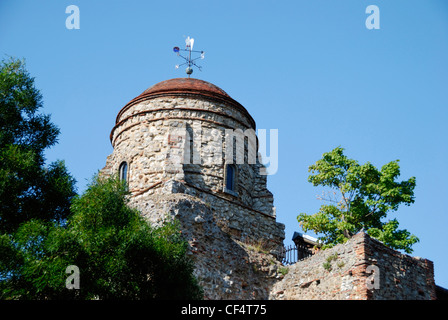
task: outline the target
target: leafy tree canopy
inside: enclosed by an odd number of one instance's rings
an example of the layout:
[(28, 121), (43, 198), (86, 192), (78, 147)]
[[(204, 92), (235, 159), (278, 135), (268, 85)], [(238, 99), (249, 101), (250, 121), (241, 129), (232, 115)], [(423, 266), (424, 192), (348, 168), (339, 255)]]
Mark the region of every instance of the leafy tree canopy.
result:
[[(202, 299), (202, 290), (193, 274), (194, 265), (187, 255), (188, 244), (181, 236), (178, 226), (175, 222), (169, 221), (159, 228), (151, 227), (138, 211), (129, 207), (127, 198), (129, 194), (126, 185), (117, 178), (103, 179), (96, 178), (83, 195), (75, 198), (72, 207), (73, 215), (69, 217), (65, 226), (34, 220), (22, 224), (13, 239), (4, 236), (0, 238), (0, 251), (9, 257), (7, 266), (3, 264), (4, 276), (9, 279), (0, 286), (6, 299), (172, 299)], [(80, 289), (66, 289), (66, 267), (75, 265), (79, 268)]]
[(371, 236), (381, 241), (386, 245), (395, 249), (401, 249), (408, 253), (412, 252), (411, 246), (420, 240), (406, 230), (399, 230), (397, 219), (384, 221), (388, 213), (396, 211), (401, 204), (409, 205), (414, 203), (414, 189), (416, 185), (416, 180), (414, 176), (402, 182), (396, 181), (400, 174), (399, 160), (392, 161), (384, 165), (380, 170), (368, 162), (362, 165), (344, 155), (344, 148), (338, 147), (330, 152), (324, 153), (322, 158), (308, 168), (311, 174), (307, 180), (315, 186), (329, 187), (334, 191), (321, 198), (327, 203), (322, 205), (317, 213), (310, 215), (302, 212), (297, 218), (304, 231), (312, 230), (318, 234), (324, 234), (319, 239), (327, 246), (332, 246), (338, 243), (342, 243), (362, 229)]
[(42, 98), (40, 92), (34, 87), (34, 80), (26, 70), (24, 62), (13, 58), (0, 62), (0, 208), (0, 233), (14, 233), (22, 222), (34, 219), (63, 222), (69, 214), (70, 202), (75, 194), (75, 181), (66, 168), (63, 161), (57, 161), (45, 167), (44, 150), (54, 145), (57, 141), (59, 130), (50, 120), (50, 116), (38, 112), (42, 105)]

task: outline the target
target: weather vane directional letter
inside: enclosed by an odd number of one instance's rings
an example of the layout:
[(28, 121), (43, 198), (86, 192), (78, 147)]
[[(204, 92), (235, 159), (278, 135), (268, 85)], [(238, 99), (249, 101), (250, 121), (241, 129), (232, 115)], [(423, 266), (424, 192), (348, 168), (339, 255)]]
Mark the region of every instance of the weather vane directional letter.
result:
[[(173, 48), (173, 51), (179, 56), (185, 60), (185, 62), (179, 65), (175, 65), (176, 69), (183, 65), (187, 65), (186, 72), (189, 78), (193, 71), (192, 65), (196, 66), (200, 71), (202, 66), (198, 66), (195, 62), (195, 60), (200, 59), (204, 59), (204, 51), (200, 51), (194, 50), (193, 51), (194, 39), (188, 36), (185, 41), (186, 45), (185, 49), (181, 49), (177, 46)], [(192, 57), (192, 53), (200, 53), (200, 56), (195, 58)], [(180, 51), (184, 51), (188, 53), (186, 57), (181, 54)]]

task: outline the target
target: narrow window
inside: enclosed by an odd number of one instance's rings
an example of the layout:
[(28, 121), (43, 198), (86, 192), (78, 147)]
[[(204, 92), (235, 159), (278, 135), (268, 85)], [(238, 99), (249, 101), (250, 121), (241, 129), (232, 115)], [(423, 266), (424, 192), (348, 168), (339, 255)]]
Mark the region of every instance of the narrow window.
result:
[(235, 191), (235, 176), (236, 172), (234, 165), (227, 165), (226, 168), (226, 189), (230, 191)]
[(121, 181), (127, 181), (127, 174), (128, 166), (126, 162), (122, 162), (119, 167), (119, 177)]

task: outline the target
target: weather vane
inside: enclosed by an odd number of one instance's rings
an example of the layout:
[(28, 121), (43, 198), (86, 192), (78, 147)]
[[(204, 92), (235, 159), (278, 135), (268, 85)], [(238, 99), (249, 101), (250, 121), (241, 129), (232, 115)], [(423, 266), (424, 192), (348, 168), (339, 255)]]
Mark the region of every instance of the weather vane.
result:
[[(194, 39), (188, 36), (185, 41), (186, 45), (185, 49), (181, 49), (177, 46), (173, 48), (173, 51), (179, 56), (185, 60), (185, 62), (179, 65), (175, 65), (176, 69), (183, 65), (187, 65), (186, 72), (189, 78), (192, 73), (193, 73), (193, 69), (192, 66), (196, 66), (200, 71), (202, 66), (198, 66), (195, 62), (195, 60), (200, 59), (204, 59), (204, 51), (201, 51), (193, 50)], [(192, 53), (200, 53), (200, 56), (195, 58), (192, 57)], [(181, 54), (180, 51), (184, 51), (188, 53), (186, 57)]]

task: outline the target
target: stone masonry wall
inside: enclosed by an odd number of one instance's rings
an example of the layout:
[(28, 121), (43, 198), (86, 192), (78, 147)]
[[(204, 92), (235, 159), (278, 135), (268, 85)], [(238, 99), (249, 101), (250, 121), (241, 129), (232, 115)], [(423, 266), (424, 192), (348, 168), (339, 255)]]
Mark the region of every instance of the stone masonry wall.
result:
[[(380, 242), (369, 237), (366, 241), (365, 251), (365, 255), (369, 264), (371, 263), (377, 265), (379, 269), (379, 289), (371, 290), (367, 291), (368, 299), (379, 300), (387, 300), (391, 299), (404, 300), (432, 300), (436, 299), (435, 290), (433, 262), (429, 260), (418, 257), (412, 257), (389, 248), (385, 246)], [(365, 235), (366, 239), (369, 236)]]
[[(258, 160), (255, 164), (247, 164), (248, 139), (246, 138), (242, 146), (231, 151), (226, 150), (225, 129), (240, 130), (244, 132), (252, 130), (250, 122), (240, 110), (207, 99), (180, 97), (160, 97), (146, 101), (142, 101), (133, 105), (120, 114), (110, 138), (115, 151), (108, 157), (106, 165), (102, 172), (104, 174), (116, 173), (120, 164), (124, 161), (128, 164), (128, 182), (131, 192), (142, 192), (155, 183), (171, 179), (182, 180), (205, 190), (220, 192), (224, 190), (225, 165), (226, 152), (233, 152), (233, 162), (237, 168), (236, 200), (267, 214), (273, 214), (273, 196), (266, 187), (266, 176), (258, 174), (264, 169)], [(237, 155), (244, 153), (245, 163), (235, 164)]]
[[(230, 196), (224, 193), (218, 194), (210, 192), (206, 192), (198, 187), (172, 179), (161, 183), (145, 193), (131, 197), (129, 204), (141, 211), (144, 216), (153, 224), (159, 224), (164, 218), (164, 214), (159, 213), (164, 210), (159, 208), (161, 199), (172, 194), (185, 194), (207, 205), (213, 217), (213, 223), (234, 240), (246, 243), (257, 243), (263, 246), (263, 248), (274, 255), (278, 255), (283, 246), (285, 224), (276, 222), (275, 216), (268, 215), (233, 201)], [(189, 218), (197, 221), (196, 215), (194, 215)], [(186, 228), (184, 232), (190, 232)]]
[(407, 300), (422, 300), (435, 299), (435, 291), (433, 265), (431, 261), (402, 254), (385, 246), (380, 242), (363, 233), (359, 233), (344, 244), (340, 244), (330, 249), (322, 250), (310, 258), (300, 261), (289, 267), (289, 272), (283, 279), (274, 285), (271, 291), (270, 299), (287, 300), (344, 300), (348, 299), (363, 300), (392, 300), (396, 299)]
[[(204, 299), (210, 300), (233, 299), (240, 299), (244, 300), (253, 299), (267, 299), (273, 283), (280, 277), (279, 272), (281, 265), (263, 244), (251, 241), (247, 237), (244, 242), (239, 240), (223, 228), (214, 206), (194, 196), (184, 193), (172, 193), (160, 194), (156, 193), (151, 195), (143, 195), (134, 201), (134, 205), (141, 209), (140, 205), (144, 205), (143, 216), (149, 220), (154, 226), (166, 219), (175, 219), (180, 222), (182, 235), (189, 243), (189, 254), (195, 264), (195, 269), (194, 273), (204, 290)], [(174, 181), (170, 181), (160, 186), (161, 190), (171, 191), (185, 191), (180, 184)]]
[[(266, 188), (266, 176), (260, 174), (263, 164), (236, 163), (236, 189), (229, 193), (225, 187), (225, 160), (226, 148), (225, 129), (232, 128), (243, 130), (251, 126), (250, 120), (238, 109), (213, 101), (196, 97), (157, 97), (148, 101), (144, 100), (129, 106), (117, 118), (117, 123), (111, 135), (114, 151), (107, 159), (101, 175), (106, 176), (118, 173), (119, 165), (125, 161), (128, 166), (126, 179), (132, 195), (131, 202), (144, 214), (148, 207), (146, 197), (156, 194), (169, 194), (175, 192), (187, 193), (204, 201), (213, 207), (217, 224), (234, 238), (243, 241), (251, 241), (261, 239), (274, 250), (281, 246), (284, 238), (284, 226), (276, 222), (272, 193)], [(234, 145), (233, 158), (243, 152), (248, 157), (246, 150), (249, 144), (248, 138), (237, 149)], [(182, 185), (182, 191), (167, 190), (167, 181), (177, 181), (177, 185)]]

